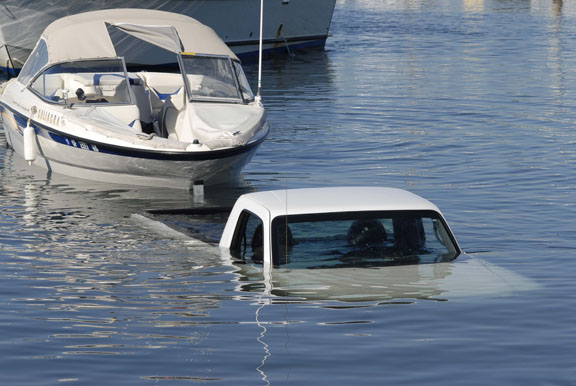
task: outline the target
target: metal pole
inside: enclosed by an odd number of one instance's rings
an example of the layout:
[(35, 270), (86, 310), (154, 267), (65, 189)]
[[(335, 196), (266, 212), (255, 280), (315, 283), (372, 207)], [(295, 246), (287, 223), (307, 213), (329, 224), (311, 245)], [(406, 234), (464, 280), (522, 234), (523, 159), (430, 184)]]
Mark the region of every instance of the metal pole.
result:
[(258, 85), (257, 94), (255, 100), (257, 103), (261, 105), (261, 94), (262, 72), (262, 61), (263, 39), (263, 6), (264, 0), (260, 0), (260, 20), (259, 43), (259, 57), (258, 80)]

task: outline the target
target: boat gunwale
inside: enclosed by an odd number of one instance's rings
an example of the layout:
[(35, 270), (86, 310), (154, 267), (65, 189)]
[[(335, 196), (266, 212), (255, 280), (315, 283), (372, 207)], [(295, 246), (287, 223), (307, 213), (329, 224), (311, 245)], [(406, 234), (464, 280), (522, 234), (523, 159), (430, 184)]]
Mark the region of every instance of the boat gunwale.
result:
[[(236, 156), (247, 152), (260, 145), (266, 138), (270, 131), (270, 126), (264, 123), (264, 127), (267, 127), (265, 133), (255, 140), (246, 144), (235, 147), (221, 149), (202, 151), (191, 151), (183, 150), (179, 151), (169, 150), (157, 150), (118, 145), (92, 140), (55, 129), (32, 119), (30, 124), (34, 127), (64, 138), (84, 143), (88, 145), (94, 145), (98, 148), (98, 152), (112, 155), (136, 158), (176, 161), (194, 161), (226, 158)], [(18, 115), (15, 119), (19, 118), (27, 121), (28, 117), (8, 105), (4, 101), (0, 100), (0, 110), (5, 108)], [(51, 140), (57, 143), (67, 146), (69, 146), (54, 139), (50, 136)], [(136, 132), (134, 138), (138, 138)]]

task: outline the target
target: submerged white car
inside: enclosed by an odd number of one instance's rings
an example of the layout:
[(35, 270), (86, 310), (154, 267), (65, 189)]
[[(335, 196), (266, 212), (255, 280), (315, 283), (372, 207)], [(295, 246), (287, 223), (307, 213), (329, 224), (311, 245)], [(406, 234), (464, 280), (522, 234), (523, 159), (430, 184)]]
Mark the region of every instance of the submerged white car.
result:
[(239, 198), (231, 213), (218, 246), (230, 251), (233, 256), (247, 263), (269, 265), (276, 267), (299, 269), (388, 266), (452, 261), (460, 255), (461, 251), (445, 220), (440, 211), (434, 204), (412, 193), (400, 189), (341, 187), (271, 191), (248, 194)]
[(226, 262), (237, 268), (239, 289), (243, 291), (263, 291), (276, 296), (294, 296), (307, 299), (326, 299), (352, 301), (407, 298), (446, 299), (457, 297), (503, 295), (522, 290), (533, 290), (539, 288), (538, 284), (509, 270), (463, 253), (439, 208), (429, 201), (405, 190), (376, 187), (334, 187), (324, 188), (277, 190), (245, 194), (238, 199), (232, 209), (216, 208), (150, 211), (151, 218), (162, 222), (191, 237), (195, 246), (206, 247), (201, 253), (215, 252)]

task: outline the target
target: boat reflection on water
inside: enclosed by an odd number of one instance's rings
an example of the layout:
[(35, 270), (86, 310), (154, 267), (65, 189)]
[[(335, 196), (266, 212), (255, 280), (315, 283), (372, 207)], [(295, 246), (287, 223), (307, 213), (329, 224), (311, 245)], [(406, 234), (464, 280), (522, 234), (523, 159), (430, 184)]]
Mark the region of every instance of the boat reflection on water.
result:
[(115, 184), (86, 180), (51, 172), (35, 165), (29, 166), (25, 160), (17, 155), (12, 149), (6, 149), (0, 161), (0, 191), (7, 195), (22, 195), (24, 204), (31, 215), (39, 210), (34, 209), (42, 205), (39, 215), (43, 214), (49, 206), (54, 210), (64, 210), (68, 208), (77, 208), (82, 211), (87, 210), (91, 216), (97, 216), (106, 222), (110, 222), (110, 218), (117, 218), (119, 214), (128, 216), (136, 211), (153, 208), (203, 206), (222, 206), (231, 205), (239, 195), (249, 192), (254, 189), (241, 178), (230, 182), (225, 186), (205, 187), (205, 195), (195, 196), (187, 190), (150, 187), (136, 187), (129, 185)]

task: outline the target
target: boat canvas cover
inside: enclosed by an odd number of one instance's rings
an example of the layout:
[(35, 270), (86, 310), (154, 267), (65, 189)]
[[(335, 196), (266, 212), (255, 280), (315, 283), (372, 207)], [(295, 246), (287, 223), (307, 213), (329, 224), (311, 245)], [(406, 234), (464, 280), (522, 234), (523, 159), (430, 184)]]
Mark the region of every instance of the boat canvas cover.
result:
[(167, 50), (174, 52), (182, 51), (196, 53), (214, 55), (224, 55), (237, 59), (235, 55), (221, 39), (213, 29), (187, 16), (163, 11), (142, 9), (112, 9), (82, 13), (62, 18), (50, 24), (45, 30), (42, 36), (46, 43), (49, 64), (91, 58), (109, 58), (118, 56), (116, 50), (108, 31), (108, 26), (112, 26), (130, 35)]
[(111, 26), (139, 39), (147, 42), (155, 46), (177, 53), (184, 51), (183, 45), (176, 29), (172, 26), (153, 26), (123, 23), (118, 23)]

